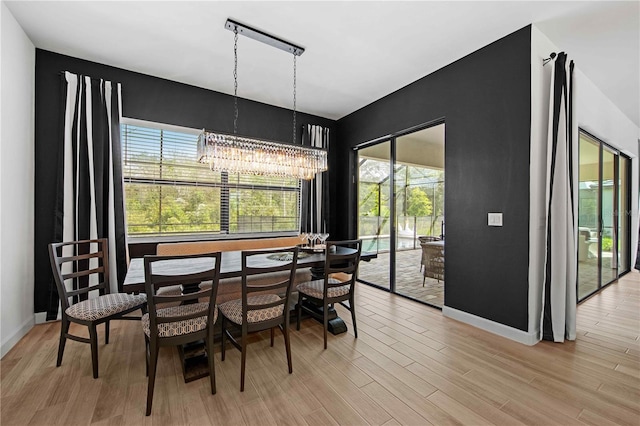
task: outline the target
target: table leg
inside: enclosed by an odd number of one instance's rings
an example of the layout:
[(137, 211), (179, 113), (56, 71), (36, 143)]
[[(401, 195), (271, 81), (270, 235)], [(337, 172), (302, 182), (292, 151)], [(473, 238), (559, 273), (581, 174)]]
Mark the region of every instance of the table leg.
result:
[[(343, 320), (338, 315), (334, 308), (330, 306), (329, 310), (328, 331), (335, 335), (343, 333), (347, 331), (347, 327)], [(310, 301), (304, 301), (303, 306), (312, 316), (315, 319), (321, 323), (323, 323), (323, 307), (315, 304)], [(324, 267), (313, 267), (310, 268), (312, 280), (323, 279), (324, 277)]]
[[(187, 383), (205, 377), (209, 376), (209, 371), (207, 354), (205, 349), (206, 345), (204, 339), (177, 346), (182, 366), (184, 381)], [(181, 285), (181, 290), (183, 294), (197, 293), (200, 289), (198, 284), (189, 284), (187, 285)], [(196, 303), (195, 299), (186, 303)]]
[[(341, 334), (347, 331), (347, 327), (343, 320), (338, 316), (336, 310), (332, 307), (330, 307), (328, 313), (328, 331), (335, 335)], [(309, 300), (305, 300), (303, 304), (303, 308), (316, 320), (321, 323), (323, 323), (323, 307), (315, 304)]]
[(184, 381), (186, 383), (205, 377), (209, 376), (209, 371), (207, 354), (205, 348), (206, 346), (204, 340), (201, 340), (182, 345), (177, 346), (181, 361)]

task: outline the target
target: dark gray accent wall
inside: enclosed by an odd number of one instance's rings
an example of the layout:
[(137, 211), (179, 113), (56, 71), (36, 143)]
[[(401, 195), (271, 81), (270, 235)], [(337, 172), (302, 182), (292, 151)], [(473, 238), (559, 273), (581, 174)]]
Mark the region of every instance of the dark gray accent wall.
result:
[[(67, 71), (122, 83), (123, 116), (132, 118), (193, 128), (203, 128), (229, 133), (233, 133), (233, 96), (180, 83), (42, 50), (36, 49), (35, 94), (35, 224), (34, 260), (35, 266), (35, 312), (45, 311), (47, 307), (49, 281), (52, 279), (47, 250), (47, 244), (53, 241), (53, 233), (56, 180), (56, 162), (60, 148), (62, 88), (61, 73)], [(286, 142), (292, 139), (292, 111), (257, 102), (239, 99), (238, 134)], [(318, 124), (329, 128), (331, 134), (336, 135), (336, 121), (298, 112), (297, 124)], [(297, 143), (301, 143), (301, 132), (299, 128)], [(229, 75), (230, 89), (233, 75)]]
[[(336, 177), (336, 187), (332, 192), (335, 206), (349, 206), (349, 218), (345, 217), (337, 231), (341, 236), (354, 237), (356, 232), (356, 196), (353, 181), (353, 146), (443, 118), (445, 123), (445, 220), (446, 226), (445, 305), (484, 318), (525, 331), (528, 327), (529, 188), (530, 112), (530, 26), (527, 26), (339, 120)], [(488, 227), (487, 212), (503, 212), (503, 227)]]

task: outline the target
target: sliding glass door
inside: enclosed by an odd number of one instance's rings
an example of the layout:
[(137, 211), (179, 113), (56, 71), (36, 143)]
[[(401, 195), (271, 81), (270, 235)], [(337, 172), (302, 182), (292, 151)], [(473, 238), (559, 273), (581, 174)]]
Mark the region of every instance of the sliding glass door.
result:
[(619, 224), (618, 222), (619, 235), (617, 248), (618, 258), (618, 270), (619, 274), (625, 273), (630, 271), (630, 255), (631, 251), (630, 247), (631, 243), (630, 238), (631, 220), (631, 194), (630, 190), (631, 168), (631, 159), (621, 154), (619, 158), (619, 175), (617, 180), (618, 184), (618, 200)]
[(629, 184), (630, 160), (611, 147), (585, 132), (581, 130), (579, 147), (578, 246), (578, 271), (577, 296), (580, 301), (617, 279), (620, 274), (629, 271), (629, 228)]
[(444, 124), (425, 129), (395, 138), (395, 166), (394, 171), (395, 193), (396, 257), (395, 268), (395, 292), (402, 295), (440, 307), (444, 305)]
[(391, 141), (384, 141), (358, 151), (358, 163), (359, 174), (358, 191), (358, 207), (359, 211), (358, 234), (363, 241), (363, 252), (377, 252), (377, 258), (366, 263), (362, 262), (359, 271), (359, 279), (367, 283), (384, 288), (390, 289), (391, 278), (389, 266), (392, 260), (390, 254), (391, 236), (391, 164), (390, 159)]
[(359, 280), (438, 307), (444, 306), (444, 123), (420, 130), (406, 133), (372, 144), (357, 148), (358, 170), (358, 235), (363, 241), (363, 250), (377, 252), (377, 259), (360, 263)]
[(617, 180), (616, 176), (618, 172), (618, 158), (617, 154), (603, 144), (602, 149), (602, 179), (600, 187), (601, 197), (602, 201), (601, 205), (600, 220), (601, 227), (599, 235), (600, 245), (600, 253), (599, 253), (601, 277), (600, 282), (600, 286), (605, 285), (615, 280), (618, 275), (617, 265), (618, 261), (617, 256), (617, 210), (617, 200), (618, 192), (616, 187)]

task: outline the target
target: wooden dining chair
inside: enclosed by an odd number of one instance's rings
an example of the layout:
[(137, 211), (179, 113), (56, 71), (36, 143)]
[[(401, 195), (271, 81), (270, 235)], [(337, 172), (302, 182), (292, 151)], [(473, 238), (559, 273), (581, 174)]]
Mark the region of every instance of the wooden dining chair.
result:
[[(303, 302), (307, 300), (314, 304), (323, 308), (324, 344), (324, 349), (327, 349), (327, 338), (329, 307), (337, 303), (348, 309), (351, 313), (355, 337), (357, 338), (357, 331), (354, 296), (354, 290), (362, 247), (362, 240), (345, 240), (326, 243), (326, 258), (324, 268), (324, 277), (297, 285), (298, 295), (298, 302), (296, 306), (297, 320), (297, 330), (300, 330), (300, 320), (303, 308), (314, 315), (313, 311), (306, 309)], [(348, 300), (349, 306), (343, 303)]]
[[(62, 311), (61, 331), (56, 366), (61, 366), (66, 340), (69, 339), (90, 344), (92, 360), (93, 377), (98, 379), (98, 348), (97, 325), (105, 323), (105, 344), (109, 343), (110, 320), (140, 320), (140, 317), (124, 316), (129, 313), (139, 309), (145, 314), (147, 305), (145, 294), (110, 293), (108, 243), (108, 239), (95, 239), (48, 244), (50, 260)], [(70, 334), (69, 329), (72, 322), (87, 326), (89, 331), (89, 339)]]
[[(247, 337), (249, 333), (270, 330), (271, 334), (271, 346), (274, 346), (274, 330), (277, 326), (283, 332), (288, 365), (288, 373), (292, 374), (292, 365), (289, 335), (289, 323), (290, 315), (289, 302), (291, 291), (295, 276), (298, 256), (298, 247), (289, 247), (285, 248), (246, 251), (242, 251), (242, 294), (241, 299), (236, 299), (220, 304), (219, 309), (222, 316), (222, 329), (221, 360), (225, 361), (225, 346), (227, 337), (235, 347), (241, 351), (241, 379), (240, 390), (244, 392), (246, 358), (247, 350)], [(274, 273), (282, 274), (284, 279), (273, 281)], [(240, 341), (231, 333), (232, 329), (240, 332)], [(261, 279), (266, 274), (269, 279)]]
[[(212, 395), (216, 393), (214, 357), (213, 345), (214, 339), (213, 326), (217, 318), (218, 310), (215, 304), (219, 284), (221, 254), (217, 252), (205, 254), (169, 256), (144, 256), (145, 287), (150, 312), (142, 317), (142, 325), (145, 336), (148, 385), (146, 415), (151, 413), (159, 349), (162, 346), (177, 346), (204, 339), (208, 362), (211, 390)], [(198, 291), (177, 295), (159, 293), (158, 288), (177, 285), (183, 287), (192, 285)], [(206, 281), (211, 282), (211, 286), (196, 287)]]

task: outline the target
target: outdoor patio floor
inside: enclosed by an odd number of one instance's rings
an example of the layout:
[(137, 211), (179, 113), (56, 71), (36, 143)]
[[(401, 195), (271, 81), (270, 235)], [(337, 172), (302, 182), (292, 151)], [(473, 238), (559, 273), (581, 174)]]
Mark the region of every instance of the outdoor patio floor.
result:
[[(444, 281), (430, 278), (425, 278), (423, 287), (423, 276), (420, 269), (421, 253), (420, 249), (414, 250), (405, 250), (396, 252), (396, 292), (441, 308), (444, 306)], [(380, 252), (377, 258), (369, 262), (360, 262), (358, 278), (388, 289), (390, 285), (389, 279), (390, 269), (390, 257), (388, 252)]]
[[(444, 281), (430, 278), (426, 279), (423, 287), (423, 277), (420, 269), (421, 249), (398, 251), (396, 255), (396, 293), (442, 308), (444, 304)], [(389, 279), (390, 269), (389, 252), (380, 252), (377, 258), (369, 262), (361, 262), (359, 269), (359, 279), (364, 280), (389, 290)], [(593, 255), (586, 260), (579, 262), (578, 272), (579, 290), (579, 299), (596, 290), (598, 277), (597, 270), (597, 257)], [(605, 268), (611, 258), (604, 258), (604, 264), (605, 283), (612, 279), (615, 274)]]

